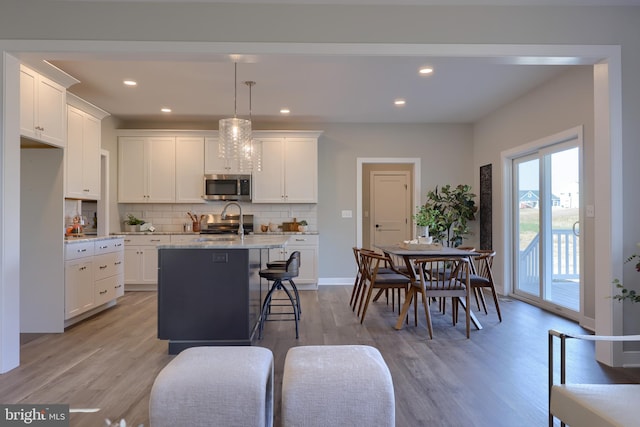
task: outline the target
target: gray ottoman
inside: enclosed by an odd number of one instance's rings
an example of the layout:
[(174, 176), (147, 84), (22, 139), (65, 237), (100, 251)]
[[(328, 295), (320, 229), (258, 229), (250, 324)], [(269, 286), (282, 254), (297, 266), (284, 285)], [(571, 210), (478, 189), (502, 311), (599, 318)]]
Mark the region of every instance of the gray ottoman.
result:
[(374, 347), (358, 345), (344, 345), (340, 346), (304, 346), (291, 348), (287, 354), (284, 368), (282, 392), (282, 427), (303, 427), (349, 426), (386, 427), (395, 425), (395, 403), (393, 383), (389, 370), (379, 351)]
[(253, 427), (260, 426), (269, 427), (273, 425), (273, 354), (269, 349), (249, 346), (235, 346), (231, 347), (195, 347), (184, 350), (169, 363), (158, 375), (153, 385), (150, 396), (150, 423), (152, 427), (199, 426), (239, 426)]

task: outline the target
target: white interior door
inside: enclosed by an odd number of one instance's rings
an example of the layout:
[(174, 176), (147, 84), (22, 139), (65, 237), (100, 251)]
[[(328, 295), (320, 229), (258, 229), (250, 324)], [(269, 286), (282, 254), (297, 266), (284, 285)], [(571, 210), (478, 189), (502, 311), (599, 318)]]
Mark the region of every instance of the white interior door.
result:
[(406, 171), (373, 171), (370, 176), (371, 190), (370, 200), (371, 210), (371, 243), (373, 247), (384, 245), (391, 245), (411, 238), (410, 222), (411, 208), (410, 210), (411, 198), (409, 187), (410, 173)]

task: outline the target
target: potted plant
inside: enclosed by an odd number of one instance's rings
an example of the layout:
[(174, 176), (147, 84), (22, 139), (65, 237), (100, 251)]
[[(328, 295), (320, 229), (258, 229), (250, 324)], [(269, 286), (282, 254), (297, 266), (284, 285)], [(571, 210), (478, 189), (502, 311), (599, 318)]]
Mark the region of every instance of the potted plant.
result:
[(140, 225), (144, 224), (146, 222), (143, 220), (138, 218), (132, 214), (128, 214), (127, 218), (128, 219), (124, 221), (126, 231), (132, 232), (139, 231), (140, 227)]
[(306, 220), (303, 220), (298, 223), (298, 231), (302, 232), (306, 232), (308, 229), (308, 224)]
[(475, 220), (475, 214), (477, 210), (474, 199), (476, 195), (472, 193), (470, 185), (459, 185), (453, 188), (449, 185), (444, 185), (438, 191), (438, 187), (427, 193), (427, 200), (423, 207), (428, 210), (432, 219), (429, 228), (429, 232), (433, 239), (449, 246), (456, 247), (460, 245), (466, 235), (471, 234), (468, 221)]
[(417, 229), (417, 237), (429, 237), (429, 232), (430, 228), (436, 225), (436, 220), (438, 211), (426, 205), (423, 205), (418, 207), (417, 213), (413, 216)]
[[(640, 302), (640, 293), (637, 293), (635, 290), (626, 288), (619, 279), (615, 279), (613, 283), (619, 291), (620, 293), (613, 296), (614, 299), (621, 301), (628, 300), (634, 303)], [(625, 259), (625, 264), (636, 260), (635, 268), (636, 272), (640, 272), (640, 254), (635, 253)], [(639, 248), (640, 247), (640, 243), (638, 243)]]

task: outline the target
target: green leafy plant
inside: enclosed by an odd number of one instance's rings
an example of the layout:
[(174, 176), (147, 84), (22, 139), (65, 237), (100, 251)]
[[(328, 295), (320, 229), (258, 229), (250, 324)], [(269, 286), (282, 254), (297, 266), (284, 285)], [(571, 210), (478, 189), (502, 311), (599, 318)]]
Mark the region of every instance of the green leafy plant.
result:
[(307, 226), (308, 224), (306, 220), (300, 220), (302, 221), (298, 222), (298, 225)]
[(472, 193), (470, 185), (459, 185), (455, 187), (448, 185), (444, 185), (438, 191), (438, 187), (427, 193), (427, 200), (423, 207), (425, 212), (430, 220), (429, 233), (435, 240), (450, 246), (456, 247), (463, 243), (463, 238), (471, 233), (468, 222), (474, 220), (477, 209), (475, 202), (476, 195)]
[[(614, 279), (613, 283), (619, 291), (620, 293), (613, 296), (613, 299), (621, 301), (628, 300), (632, 302), (640, 302), (640, 295), (635, 290), (626, 288), (619, 279)], [(636, 271), (640, 272), (640, 255), (636, 254), (632, 254), (623, 262), (628, 263), (637, 260), (635, 267)]]
[(421, 205), (423, 206), (419, 206), (417, 211), (413, 218), (417, 226), (426, 227), (430, 228), (436, 224), (436, 220), (438, 213), (438, 211), (432, 208), (427, 207), (426, 205)]
[(141, 225), (145, 223), (145, 221), (136, 217), (132, 214), (128, 214), (127, 219), (126, 221), (125, 219), (125, 223), (129, 225)]

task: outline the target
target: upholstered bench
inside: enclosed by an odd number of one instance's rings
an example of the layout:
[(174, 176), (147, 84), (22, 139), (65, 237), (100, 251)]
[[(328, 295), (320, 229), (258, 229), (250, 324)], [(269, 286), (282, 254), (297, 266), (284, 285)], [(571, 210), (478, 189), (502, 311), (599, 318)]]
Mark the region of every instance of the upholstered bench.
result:
[[(561, 426), (568, 425), (572, 427), (628, 427), (640, 425), (640, 384), (573, 384), (566, 381), (567, 360), (566, 351), (566, 340), (573, 339), (591, 341), (640, 341), (640, 335), (624, 336), (607, 336), (572, 334), (564, 333), (554, 330), (549, 330), (549, 427), (555, 426), (554, 418), (558, 418), (561, 422)], [(560, 383), (556, 384), (554, 380), (554, 339), (559, 339), (561, 343), (560, 354)]]
[(554, 385), (551, 390), (550, 411), (553, 415), (569, 426), (598, 427), (615, 427), (636, 426), (640, 425), (640, 384), (565, 384), (563, 385)]
[(269, 427), (273, 425), (273, 354), (269, 349), (249, 346), (235, 346), (233, 347), (195, 347), (184, 350), (171, 361), (158, 375), (152, 387), (149, 406), (151, 427), (202, 426)]
[(283, 378), (282, 393), (282, 427), (366, 426), (370, 427), (395, 426), (395, 403), (393, 383), (389, 370), (379, 351), (373, 347), (360, 345), (304, 346), (291, 348), (286, 355)]

